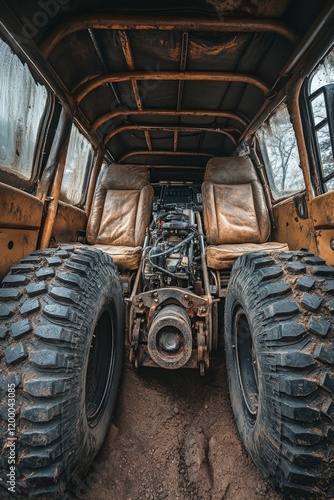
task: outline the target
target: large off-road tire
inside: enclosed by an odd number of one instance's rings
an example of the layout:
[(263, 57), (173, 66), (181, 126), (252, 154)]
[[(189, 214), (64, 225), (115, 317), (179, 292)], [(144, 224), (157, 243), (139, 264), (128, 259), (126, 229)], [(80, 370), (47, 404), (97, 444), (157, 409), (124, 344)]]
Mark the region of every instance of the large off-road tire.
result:
[[(94, 248), (62, 246), (58, 248), (36, 251), (13, 267), (2, 283), (0, 290), (0, 400), (1, 419), (0, 432), (1, 465), (0, 485), (8, 490), (11, 484), (7, 482), (10, 463), (15, 464), (15, 493), (12, 497), (64, 498), (64, 491), (75, 487), (92, 462), (107, 433), (116, 401), (121, 374), (124, 348), (124, 304), (117, 270), (110, 256)], [(17, 410), (13, 419), (13, 408)]]
[(334, 321), (334, 267), (326, 266), (324, 260), (304, 252), (246, 253), (236, 261), (232, 271), (227, 293), (225, 311), (225, 336), (226, 358), (232, 407), (240, 436), (245, 448), (264, 475), (269, 477), (274, 487), (284, 492), (285, 498), (334, 498)]

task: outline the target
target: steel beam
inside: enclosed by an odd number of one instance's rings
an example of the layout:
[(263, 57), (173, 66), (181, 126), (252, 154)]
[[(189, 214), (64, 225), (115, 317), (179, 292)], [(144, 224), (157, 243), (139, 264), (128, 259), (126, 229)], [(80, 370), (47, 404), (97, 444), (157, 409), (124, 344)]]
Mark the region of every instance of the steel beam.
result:
[(136, 71), (131, 72), (115, 73), (111, 73), (94, 77), (78, 87), (73, 94), (78, 104), (93, 90), (109, 82), (117, 83), (135, 80), (146, 81), (177, 81), (181, 80), (188, 81), (201, 81), (224, 82), (234, 82), (250, 84), (260, 89), (266, 95), (269, 91), (269, 87), (260, 79), (248, 74), (217, 71), (206, 72), (204, 71), (188, 71), (186, 72), (172, 71), (146, 72)]
[(141, 155), (155, 156), (153, 155), (162, 156), (183, 156), (204, 157), (211, 158), (215, 156), (215, 155), (207, 153), (202, 153), (186, 151), (176, 151), (178, 152), (167, 150), (168, 151), (162, 150), (157, 150), (149, 152), (145, 150), (138, 150), (134, 151), (128, 152), (124, 154), (118, 159), (118, 163), (120, 163), (131, 157)]
[[(121, 30), (117, 33), (119, 33), (119, 37), (126, 62), (129, 70), (131, 71), (135, 71), (135, 66), (131, 48), (129, 39), (126, 31)], [(136, 80), (131, 80), (133, 91), (135, 98), (138, 111), (143, 111), (143, 106), (137, 82)], [(145, 130), (145, 136), (149, 152), (152, 151), (152, 144), (149, 132)]]
[(235, 120), (245, 127), (248, 125), (248, 120), (236, 113), (231, 111), (213, 110), (182, 110), (178, 111), (163, 109), (146, 109), (141, 111), (125, 108), (127, 109), (120, 109), (106, 113), (97, 118), (91, 127), (93, 131), (97, 130), (101, 126), (108, 121), (121, 116), (134, 116), (145, 117), (150, 116), (173, 117), (177, 116), (182, 117), (200, 117), (223, 118)]
[(207, 19), (172, 17), (166, 18), (151, 18), (140, 16), (132, 17), (108, 14), (91, 13), (66, 19), (57, 25), (44, 40), (41, 45), (40, 49), (44, 57), (48, 58), (50, 54), (56, 46), (64, 38), (70, 34), (83, 30), (95, 29), (108, 30), (153, 30), (170, 31), (174, 30), (187, 31), (246, 32), (269, 32), (283, 37), (295, 44), (298, 40), (296, 34), (285, 24), (274, 20), (262, 19), (228, 18), (222, 19)]
[(216, 128), (208, 127), (200, 127), (178, 126), (174, 125), (169, 126), (149, 125), (127, 125), (116, 128), (108, 134), (104, 140), (105, 146), (112, 138), (121, 133), (133, 130), (143, 131), (144, 132), (149, 131), (176, 132), (189, 132), (198, 133), (202, 132), (215, 133), (226, 135), (235, 145), (237, 140), (231, 135), (234, 131), (240, 133), (238, 129), (229, 128), (221, 129), (217, 127)]

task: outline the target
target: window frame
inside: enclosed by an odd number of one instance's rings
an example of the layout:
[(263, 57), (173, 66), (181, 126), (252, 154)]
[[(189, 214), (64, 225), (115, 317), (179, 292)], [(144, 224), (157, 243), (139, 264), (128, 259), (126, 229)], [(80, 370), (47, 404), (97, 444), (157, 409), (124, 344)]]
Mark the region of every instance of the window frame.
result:
[[(257, 153), (261, 160), (265, 177), (270, 194), (271, 201), (273, 205), (277, 204), (285, 200), (293, 197), (301, 193), (305, 192), (306, 188), (305, 178), (303, 170), (301, 167), (301, 163), (298, 145), (297, 134), (296, 136), (294, 124), (291, 118), (287, 97), (285, 94), (276, 104), (270, 111), (270, 112), (258, 127), (253, 136), (256, 142)], [(299, 159), (299, 164), (303, 180), (303, 186), (298, 190), (277, 196), (275, 196), (273, 188), (275, 184), (273, 177), (273, 169), (269, 167), (270, 161), (267, 151), (261, 148), (261, 142), (259, 136), (259, 132), (264, 125), (268, 124), (270, 120), (277, 112), (277, 109), (284, 104), (285, 104), (290, 120), (291, 125), (295, 136)]]
[[(318, 188), (315, 194), (320, 195), (333, 190), (326, 189), (326, 183), (331, 180), (334, 180), (334, 162), (331, 174), (324, 175), (323, 166), (317, 135), (317, 131), (327, 125), (329, 130), (330, 142), (334, 158), (334, 119), (330, 120), (331, 113), (330, 112), (329, 87), (332, 87), (333, 100), (334, 98), (334, 78), (332, 83), (324, 85), (311, 93), (311, 89), (312, 79), (317, 69), (323, 62), (331, 51), (334, 51), (334, 44), (326, 52), (326, 53), (315, 65), (303, 84), (303, 90), (301, 94), (302, 105), (304, 110), (303, 117), (303, 124), (305, 136), (309, 138), (310, 147), (308, 152), (313, 166)], [(326, 112), (326, 117), (316, 124), (312, 106), (312, 101), (323, 93)]]
[(36, 137), (36, 141), (32, 163), (31, 174), (29, 179), (25, 178), (18, 173), (9, 169), (0, 168), (0, 182), (26, 191), (32, 193), (34, 193), (37, 180), (42, 168), (46, 146), (48, 142), (52, 122), (56, 107), (56, 99), (46, 82), (37, 78), (33, 68), (29, 62), (17, 53), (9, 42), (9, 41), (0, 35), (1, 40), (9, 47), (14, 57), (17, 57), (23, 66), (26, 65), (32, 78), (36, 84), (44, 87), (47, 93), (47, 99), (44, 112), (42, 116), (38, 133)]
[[(90, 139), (80, 125), (74, 121), (73, 121), (70, 128), (69, 137), (69, 142), (65, 160), (64, 170), (63, 177), (60, 190), (59, 199), (61, 202), (78, 208), (84, 210), (85, 208), (87, 197), (88, 188), (93, 169), (98, 157), (96, 149)], [(88, 142), (91, 148), (92, 158), (89, 168), (86, 167), (83, 177), (81, 191), (81, 196), (79, 202), (75, 203), (66, 196), (62, 196), (62, 185), (65, 173), (66, 167), (66, 161), (69, 150), (70, 140), (72, 132), (75, 129)]]

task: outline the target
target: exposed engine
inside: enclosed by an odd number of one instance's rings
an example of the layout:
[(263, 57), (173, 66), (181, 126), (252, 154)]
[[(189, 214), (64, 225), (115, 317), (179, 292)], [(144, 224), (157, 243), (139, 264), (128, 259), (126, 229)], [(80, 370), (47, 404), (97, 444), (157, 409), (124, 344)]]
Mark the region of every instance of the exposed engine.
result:
[(145, 284), (145, 289), (149, 290), (171, 286), (176, 286), (184, 288), (193, 288), (196, 281), (199, 277), (200, 265), (200, 254), (198, 238), (198, 233), (195, 223), (195, 212), (190, 208), (185, 208), (174, 204), (172, 207), (166, 207), (159, 211), (153, 214), (153, 220), (149, 230), (150, 232), (149, 245), (145, 248), (143, 271), (143, 277)]

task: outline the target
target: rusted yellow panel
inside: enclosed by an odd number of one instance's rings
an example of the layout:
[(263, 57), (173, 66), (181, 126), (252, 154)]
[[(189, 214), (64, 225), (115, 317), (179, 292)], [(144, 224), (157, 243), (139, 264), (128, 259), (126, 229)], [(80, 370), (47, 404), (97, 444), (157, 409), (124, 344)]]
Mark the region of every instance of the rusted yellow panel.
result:
[(87, 221), (87, 216), (85, 211), (67, 204), (63, 202), (59, 202), (55, 223), (52, 234), (52, 238), (57, 242), (63, 242), (61, 243), (77, 241), (78, 231), (85, 229)]
[(311, 217), (304, 219), (298, 217), (293, 199), (289, 199), (277, 205), (273, 209), (274, 217), (277, 228), (273, 232), (273, 241), (286, 242), (291, 250), (307, 249), (312, 252), (316, 252), (316, 247), (312, 220)]
[(331, 240), (334, 240), (334, 191), (330, 191), (313, 199), (311, 203), (311, 209), (312, 217), (316, 233), (316, 241), (318, 254), (326, 260), (328, 264), (334, 264), (334, 252), (331, 248), (330, 244)]
[(43, 203), (34, 196), (13, 187), (0, 183), (0, 226), (21, 227), (38, 228), (40, 225), (43, 208)]
[(38, 235), (38, 230), (14, 229), (0, 228), (0, 281), (5, 276), (13, 264), (17, 263), (24, 257), (30, 254), (36, 247)]
[(315, 228), (318, 228), (332, 226), (334, 230), (334, 190), (329, 192), (318, 196), (311, 201), (311, 211), (314, 224)]
[(327, 264), (334, 265), (334, 252), (331, 248), (331, 239), (334, 243), (334, 228), (332, 229), (322, 229), (316, 231), (316, 241), (319, 255), (326, 260)]

